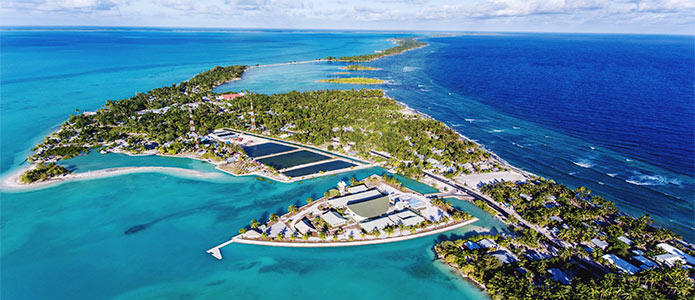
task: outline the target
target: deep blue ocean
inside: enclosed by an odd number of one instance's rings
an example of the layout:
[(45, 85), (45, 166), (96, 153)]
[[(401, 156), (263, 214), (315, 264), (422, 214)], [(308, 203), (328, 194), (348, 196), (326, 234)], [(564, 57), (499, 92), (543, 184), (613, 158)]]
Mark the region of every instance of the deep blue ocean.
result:
[[(32, 191), (0, 191), (0, 299), (40, 299), (267, 298), (346, 299), (380, 297), (404, 299), (443, 298), (482, 299), (485, 295), (433, 259), (430, 248), (441, 236), (385, 245), (339, 249), (291, 249), (233, 245), (223, 249), (224, 260), (218, 262), (203, 251), (229, 238), (249, 221), (317, 196), (343, 178), (368, 176), (379, 169), (362, 170), (293, 184), (270, 184), (251, 177), (233, 177), (214, 170), (210, 165), (185, 159), (92, 154), (67, 161), (70, 167), (82, 171), (125, 166), (164, 166), (194, 170), (206, 175), (199, 178), (176, 172), (135, 174), (66, 183)], [(694, 240), (695, 99), (693, 90), (695, 39), (689, 36), (509, 34), (481, 34), (427, 39), (431, 46), (368, 63), (383, 70), (363, 73), (390, 81), (381, 87), (392, 97), (447, 124), (520, 168), (574, 187), (583, 185), (614, 201), (630, 215), (651, 214), (659, 224)], [(280, 63), (334, 56), (363, 54), (390, 47), (388, 38), (410, 34), (372, 32), (214, 31), (143, 29), (87, 29), (75, 30), (0, 30), (0, 171), (3, 177), (21, 166), (31, 147), (78, 109), (94, 110), (108, 99), (117, 99), (184, 80), (215, 65)], [(273, 92), (352, 87), (316, 82), (340, 71), (338, 62), (253, 68), (240, 81), (225, 85), (218, 90)], [(482, 220), (449, 234), (459, 235), (504, 231), (502, 224), (467, 202), (455, 202)], [(130, 236), (123, 233), (135, 224), (146, 228)]]

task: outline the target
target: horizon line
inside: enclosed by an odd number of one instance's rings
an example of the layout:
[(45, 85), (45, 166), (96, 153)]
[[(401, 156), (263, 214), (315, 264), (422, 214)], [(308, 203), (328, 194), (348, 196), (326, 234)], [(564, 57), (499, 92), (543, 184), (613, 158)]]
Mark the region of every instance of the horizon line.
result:
[(177, 26), (130, 26), (108, 25), (0, 25), (0, 30), (19, 30), (42, 29), (83, 30), (94, 30), (113, 29), (120, 30), (127, 29), (172, 30), (195, 31), (298, 31), (313, 31), (336, 32), (340, 31), (355, 32), (374, 32), (397, 33), (497, 33), (516, 34), (520, 33), (531, 34), (585, 34), (608, 35), (665, 35), (695, 37), (695, 33), (662, 33), (652, 32), (648, 33), (642, 32), (606, 32), (584, 31), (512, 31), (472, 30), (401, 30), (379, 29), (345, 29), (337, 28), (333, 29), (319, 28), (298, 28), (244, 27), (209, 27), (203, 26), (199, 27)]

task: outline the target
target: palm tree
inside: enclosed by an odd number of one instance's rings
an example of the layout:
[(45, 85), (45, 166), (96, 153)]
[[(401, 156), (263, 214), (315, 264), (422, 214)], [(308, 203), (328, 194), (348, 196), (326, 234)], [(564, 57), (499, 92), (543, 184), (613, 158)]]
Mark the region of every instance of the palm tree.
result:
[(297, 212), (297, 207), (293, 204), (288, 207), (288, 211), (291, 213), (293, 213)]
[(252, 219), (250, 223), (250, 227), (253, 229), (259, 229), (257, 228), (261, 225), (260, 224), (256, 219)]
[(274, 213), (271, 213), (269, 216), (269, 221), (272, 222), (276, 222), (278, 220), (278, 216)]

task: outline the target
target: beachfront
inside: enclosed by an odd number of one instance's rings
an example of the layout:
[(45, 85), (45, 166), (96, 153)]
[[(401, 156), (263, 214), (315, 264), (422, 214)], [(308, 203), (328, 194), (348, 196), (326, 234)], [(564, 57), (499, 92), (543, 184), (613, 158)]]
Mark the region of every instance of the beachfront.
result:
[(307, 204), (301, 207), (290, 206), (286, 214), (279, 216), (272, 214), (264, 225), (254, 219), (245, 227), (239, 230), (239, 235), (206, 251), (218, 259), (222, 259), (221, 248), (233, 243), (249, 244), (282, 247), (336, 247), (370, 245), (395, 242), (441, 233), (468, 225), (478, 220), (465, 212), (453, 208), (451, 204), (433, 196), (427, 196), (406, 187), (393, 177), (373, 175), (361, 181), (351, 180), (350, 184), (340, 181), (336, 188), (327, 191), (323, 197), (316, 200), (308, 199)]

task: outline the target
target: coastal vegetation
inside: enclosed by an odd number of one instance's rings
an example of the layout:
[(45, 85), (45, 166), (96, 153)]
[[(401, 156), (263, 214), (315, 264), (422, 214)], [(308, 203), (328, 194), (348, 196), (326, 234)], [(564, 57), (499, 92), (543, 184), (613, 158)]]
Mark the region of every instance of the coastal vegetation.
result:
[(44, 181), (53, 177), (71, 173), (71, 171), (67, 170), (65, 167), (51, 163), (43, 164), (45, 163), (36, 164), (34, 168), (29, 170), (22, 174), (20, 178), (21, 182), (26, 183), (31, 183), (40, 181)]
[[(154, 89), (145, 93), (138, 93), (131, 98), (118, 100), (108, 100), (104, 106), (95, 112), (71, 115), (67, 122), (63, 123), (58, 131), (48, 137), (33, 149), (36, 152), (28, 157), (29, 161), (44, 162), (52, 162), (83, 154), (92, 148), (103, 147), (106, 151), (116, 148), (128, 152), (138, 153), (155, 146), (161, 153), (175, 154), (195, 149), (195, 141), (186, 139), (191, 130), (189, 124), (191, 117), (196, 121), (197, 133), (205, 134), (216, 125), (214, 119), (219, 107), (206, 102), (203, 98), (213, 95), (212, 88), (241, 76), (247, 67), (243, 66), (218, 67), (219, 66), (195, 76), (189, 80), (173, 85)], [(239, 151), (234, 145), (223, 146), (225, 152)]]
[(636, 219), (619, 214), (614, 203), (596, 195), (591, 195), (591, 191), (582, 187), (572, 190), (565, 186), (554, 181), (541, 178), (535, 178), (523, 183), (501, 182), (484, 186), (481, 190), (498, 202), (509, 204), (526, 220), (542, 227), (557, 228), (558, 237), (569, 242), (586, 242), (601, 235), (607, 235), (608, 239), (615, 239), (624, 235), (630, 237), (636, 247), (650, 247), (660, 242), (670, 240), (679, 237), (674, 233), (668, 230), (651, 226), (651, 221), (647, 215)]
[(418, 41), (414, 38), (398, 38), (393, 40), (399, 45), (387, 49), (377, 53), (364, 55), (354, 56), (344, 56), (339, 58), (331, 57), (326, 58), (333, 61), (352, 62), (366, 62), (386, 56), (391, 55), (399, 54), (405, 51), (425, 46), (427, 44), (423, 42)]
[(387, 82), (385, 81), (380, 79), (360, 77), (347, 77), (345, 78), (333, 78), (329, 79), (319, 80), (319, 82), (333, 83), (354, 84), (361, 84), (368, 85), (379, 84), (383, 84)]
[[(511, 215), (507, 221), (514, 231), (508, 235), (476, 235), (469, 238), (443, 241), (433, 247), (436, 255), (469, 279), (484, 287), (493, 299), (691, 299), (695, 294), (693, 282), (695, 271), (679, 262), (672, 264), (659, 259), (657, 255), (667, 253), (663, 245), (676, 248), (683, 262), (687, 261), (686, 255), (695, 255), (695, 251), (671, 231), (653, 226), (649, 216), (634, 218), (620, 213), (612, 202), (600, 197), (583, 187), (572, 190), (561, 184), (542, 178), (534, 177), (524, 182), (498, 182), (485, 185), (480, 189), (495, 201), (513, 209), (525, 220), (551, 233), (559, 242), (551, 241), (536, 230), (528, 227)], [(620, 259), (620, 267), (606, 258)], [(483, 202), (478, 200), (476, 204), (485, 208), (490, 208)], [(652, 266), (644, 265), (644, 261), (651, 262)]]
[(349, 66), (341, 67), (339, 68), (341, 69), (354, 71), (363, 70), (380, 70), (379, 68), (371, 67), (360, 65), (347, 65)]
[[(516, 239), (499, 236), (484, 236), (478, 235), (468, 239), (447, 240), (435, 245), (434, 250), (439, 258), (460, 271), (462, 275), (484, 287), (493, 299), (688, 299), (694, 297), (693, 283), (690, 278), (694, 271), (678, 267), (649, 269), (641, 271), (633, 275), (621, 274), (608, 274), (599, 277), (578, 265), (576, 261), (586, 257), (587, 253), (581, 249), (563, 249), (558, 256), (539, 259), (525, 255)], [(493, 249), (485, 248), (469, 249), (465, 243), (478, 242), (484, 238), (494, 241), (498, 246)], [(497, 254), (501, 251), (510, 251), (516, 258), (511, 262), (504, 262), (491, 254)], [(567, 274), (565, 285), (552, 274)]]
[[(434, 160), (452, 168), (457, 173), (473, 170), (481, 163), (490, 159), (490, 154), (474, 143), (464, 139), (441, 122), (418, 115), (401, 113), (403, 107), (379, 90), (332, 90), (288, 93), (272, 95), (249, 93), (232, 100), (221, 99), (211, 90), (214, 86), (239, 77), (246, 69), (245, 65), (213, 68), (179, 84), (155, 89), (145, 93), (139, 93), (128, 99), (110, 100), (98, 111), (73, 115), (55, 132), (34, 148), (35, 152), (29, 156), (30, 160), (39, 163), (54, 162), (86, 153), (89, 149), (100, 148), (104, 151), (117, 151), (129, 153), (140, 153), (147, 151), (170, 155), (193, 153), (198, 157), (212, 161), (225, 161), (240, 153), (240, 158), (245, 159), (244, 150), (237, 144), (207, 143), (205, 137), (214, 129), (226, 128), (247, 131), (253, 130), (250, 123), (252, 113), (255, 118), (255, 128), (259, 133), (315, 146), (324, 146), (328, 143), (332, 150), (367, 159), (377, 158), (370, 154), (371, 149), (386, 152), (396, 159), (396, 169), (409, 176), (420, 174), (419, 170), (430, 166), (428, 161)], [(251, 166), (243, 163), (228, 167), (239, 173)], [(252, 101), (255, 112), (250, 109)]]

